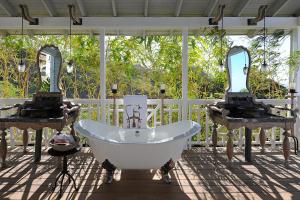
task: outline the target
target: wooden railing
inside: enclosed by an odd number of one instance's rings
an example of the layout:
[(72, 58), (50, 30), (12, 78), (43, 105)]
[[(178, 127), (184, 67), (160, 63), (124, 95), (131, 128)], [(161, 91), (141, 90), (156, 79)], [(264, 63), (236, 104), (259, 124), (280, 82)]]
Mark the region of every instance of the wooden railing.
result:
[[(207, 146), (211, 145), (212, 122), (209, 118), (206, 106), (208, 104), (212, 104), (219, 101), (219, 99), (197, 99), (193, 100), (188, 100), (188, 119), (191, 119), (201, 124), (202, 128), (201, 132), (192, 138), (187, 142), (187, 146), (198, 145)], [(94, 99), (68, 99), (74, 102), (81, 104), (81, 110), (80, 119), (91, 119), (99, 121), (103, 121), (109, 124), (112, 124), (113, 104), (113, 100), (111, 99), (104, 100)], [(175, 122), (182, 119), (183, 100), (179, 99), (164, 99), (164, 109), (163, 118), (165, 124)], [(147, 99), (148, 109), (148, 114), (147, 116), (148, 126), (152, 127), (161, 126), (161, 99)], [(276, 144), (281, 144), (283, 139), (282, 130), (278, 128), (267, 130), (267, 144), (271, 144), (271, 146), (274, 150)], [(7, 137), (10, 145), (13, 146), (22, 144), (22, 135), (20, 131), (15, 128), (11, 128)], [(116, 99), (117, 117), (117, 126), (122, 126), (123, 112), (123, 99)], [(265, 99), (257, 101), (262, 101), (267, 104), (271, 104), (281, 106), (285, 106), (290, 104), (290, 100), (286, 99)], [(244, 139), (243, 128), (235, 131), (234, 143), (241, 147), (244, 143)], [(226, 129), (220, 126), (218, 129), (218, 145), (226, 145)], [(0, 99), (0, 107), (11, 105), (18, 103), (23, 103), (26, 99)], [(46, 128), (44, 131), (43, 142), (46, 146), (49, 140), (55, 132), (55, 131)], [(253, 144), (259, 144), (259, 138), (258, 131), (254, 130), (253, 133)], [(11, 114), (16, 110), (11, 111), (6, 111), (0, 112), (1, 116)], [(30, 142), (33, 143), (35, 135), (30, 133)]]

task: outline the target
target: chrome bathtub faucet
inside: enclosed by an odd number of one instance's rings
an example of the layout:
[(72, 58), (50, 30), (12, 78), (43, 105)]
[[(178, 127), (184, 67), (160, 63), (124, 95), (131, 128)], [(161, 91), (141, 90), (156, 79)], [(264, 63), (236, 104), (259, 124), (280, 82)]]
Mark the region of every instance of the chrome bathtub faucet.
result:
[[(141, 122), (140, 113), (138, 110), (140, 110), (142, 108), (138, 105), (127, 105), (126, 108), (127, 120), (128, 124), (127, 128), (140, 128), (141, 126)], [(129, 107), (137, 107), (138, 111), (137, 109), (136, 111), (135, 108), (132, 109), (133, 115), (131, 116), (130, 117), (127, 111), (128, 106)], [(131, 127), (131, 123), (132, 121), (132, 125)]]

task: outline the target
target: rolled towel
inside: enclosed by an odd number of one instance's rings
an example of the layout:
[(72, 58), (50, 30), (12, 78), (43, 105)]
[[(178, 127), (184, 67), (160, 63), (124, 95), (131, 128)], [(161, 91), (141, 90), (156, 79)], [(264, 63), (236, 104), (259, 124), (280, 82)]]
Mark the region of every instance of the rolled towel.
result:
[(51, 139), (54, 144), (59, 143), (66, 143), (73, 144), (77, 144), (77, 143), (72, 135), (67, 134), (63, 133), (59, 134), (54, 135), (52, 139)]

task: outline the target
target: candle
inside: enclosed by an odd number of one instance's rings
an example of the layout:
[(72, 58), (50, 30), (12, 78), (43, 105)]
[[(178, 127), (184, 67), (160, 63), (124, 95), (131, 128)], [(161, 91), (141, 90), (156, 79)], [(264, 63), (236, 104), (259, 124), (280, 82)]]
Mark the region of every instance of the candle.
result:
[(290, 88), (289, 92), (292, 93), (296, 93), (296, 83), (295, 82), (291, 82), (289, 88)]
[(161, 84), (160, 88), (160, 92), (161, 94), (165, 94), (165, 88), (166, 88), (165, 84)]
[(113, 84), (111, 90), (113, 94), (116, 94), (117, 92), (117, 84)]
[(296, 89), (296, 85), (295, 82), (291, 82), (290, 85), (290, 89)]

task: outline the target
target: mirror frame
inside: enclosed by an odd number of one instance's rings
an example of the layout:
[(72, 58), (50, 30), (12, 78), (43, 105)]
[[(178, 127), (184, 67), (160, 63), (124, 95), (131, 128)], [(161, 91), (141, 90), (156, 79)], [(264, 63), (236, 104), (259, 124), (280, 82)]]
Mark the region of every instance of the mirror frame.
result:
[[(40, 55), (43, 50), (47, 48), (53, 48), (58, 51), (58, 56), (61, 60), (61, 62), (59, 66), (58, 76), (57, 81), (57, 86), (60, 94), (61, 92), (62, 94), (62, 90), (60, 86), (61, 77), (62, 63), (63, 62), (61, 53), (58, 47), (54, 45), (50, 44), (48, 44), (43, 46), (42, 46), (37, 53), (36, 60), (36, 66), (38, 70), (38, 82), (36, 92), (40, 92), (42, 83), (41, 71), (39, 63), (40, 63)], [(49, 90), (48, 92), (50, 92)]]
[[(228, 83), (228, 87), (226, 89), (226, 94), (229, 93), (233, 94), (237, 93), (235, 94), (241, 93), (248, 94), (252, 93), (252, 92), (249, 86), (249, 76), (251, 69), (251, 55), (249, 51), (246, 47), (242, 46), (235, 46), (231, 47), (227, 53), (226, 58), (226, 67)], [(248, 90), (248, 92), (232, 92), (228, 91), (231, 89), (231, 78), (229, 70), (228, 63), (229, 54), (232, 49), (234, 49), (235, 48), (240, 48), (244, 50), (248, 53), (249, 64), (248, 69), (246, 80), (246, 86)]]

